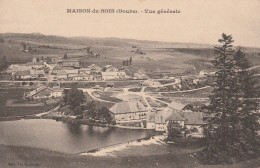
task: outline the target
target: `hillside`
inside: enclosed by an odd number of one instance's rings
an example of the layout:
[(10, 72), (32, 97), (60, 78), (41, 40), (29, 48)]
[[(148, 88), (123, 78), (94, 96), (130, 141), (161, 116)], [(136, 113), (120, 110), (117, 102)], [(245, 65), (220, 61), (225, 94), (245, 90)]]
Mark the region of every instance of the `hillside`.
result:
[[(110, 64), (120, 67), (122, 65), (122, 61), (132, 57), (134, 64), (126, 68), (131, 72), (135, 72), (139, 69), (144, 69), (147, 73), (162, 72), (166, 72), (176, 74), (187, 72), (197, 72), (202, 69), (206, 69), (211, 67), (210, 59), (211, 61), (214, 57), (213, 46), (205, 44), (180, 43), (172, 42), (164, 42), (141, 40), (128, 39), (110, 38), (73, 37), (64, 37), (48, 35), (44, 35), (39, 33), (28, 34), (10, 33), (3, 34), (0, 34), (0, 57), (6, 56), (9, 61), (17, 60), (15, 62), (25, 62), (35, 57), (62, 57), (66, 52), (69, 58), (79, 58), (88, 64), (94, 63), (99, 65)], [(259, 65), (260, 49), (258, 48), (243, 48), (247, 54), (252, 64)], [(89, 47), (92, 52), (96, 54), (100, 54), (100, 58), (90, 57), (87, 51)], [(27, 48), (30, 48), (30, 52), (22, 51), (23, 47), (21, 43), (25, 43)]]

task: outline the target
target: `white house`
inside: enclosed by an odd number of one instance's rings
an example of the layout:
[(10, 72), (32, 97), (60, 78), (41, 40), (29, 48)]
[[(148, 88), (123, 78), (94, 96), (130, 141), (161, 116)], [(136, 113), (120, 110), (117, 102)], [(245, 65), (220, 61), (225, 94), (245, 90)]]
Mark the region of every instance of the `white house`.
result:
[(114, 114), (116, 123), (121, 123), (135, 121), (139, 121), (141, 122), (146, 120), (146, 115), (147, 117), (148, 109), (140, 102), (142, 101), (124, 101), (117, 103), (109, 109), (113, 114)]
[(101, 72), (102, 78), (104, 80), (118, 79), (122, 79), (126, 78), (126, 73), (123, 71), (110, 71), (108, 72)]
[(115, 67), (111, 65), (107, 65), (103, 67), (103, 72), (118, 72), (119, 71), (118, 68)]
[(163, 110), (155, 113), (155, 131), (160, 131), (164, 132), (167, 131), (167, 126), (170, 120), (176, 121), (177, 122), (184, 126), (184, 119), (176, 112), (172, 109), (170, 108), (166, 108)]

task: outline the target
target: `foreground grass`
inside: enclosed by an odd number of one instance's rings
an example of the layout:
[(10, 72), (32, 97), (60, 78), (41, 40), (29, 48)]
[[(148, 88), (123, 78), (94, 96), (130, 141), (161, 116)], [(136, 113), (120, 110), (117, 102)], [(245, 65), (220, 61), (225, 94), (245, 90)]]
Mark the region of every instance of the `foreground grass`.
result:
[[(203, 165), (199, 164), (197, 158), (191, 157), (189, 153), (170, 153), (161, 155), (143, 156), (135, 156), (113, 157), (104, 157), (82, 156), (74, 154), (67, 154), (41, 149), (26, 147), (14, 146), (10, 146), (0, 145), (0, 167), (24, 167), (25, 164), (32, 165), (29, 167), (46, 167), (61, 168), (59, 167), (68, 168), (75, 167), (79, 168), (92, 167), (104, 167), (108, 168), (117, 167), (140, 167), (144, 168), (157, 167), (185, 168), (186, 167), (219, 168), (225, 168), (229, 167), (234, 168), (247, 168), (245, 167), (256, 168), (260, 163), (260, 159), (249, 161), (243, 162), (238, 164), (230, 165)], [(14, 165), (16, 166), (9, 166)]]

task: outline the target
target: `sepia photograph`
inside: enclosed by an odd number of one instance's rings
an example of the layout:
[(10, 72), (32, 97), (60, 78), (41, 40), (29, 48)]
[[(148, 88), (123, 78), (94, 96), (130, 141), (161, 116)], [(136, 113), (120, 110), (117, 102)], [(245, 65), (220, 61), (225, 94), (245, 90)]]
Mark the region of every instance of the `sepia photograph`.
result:
[(0, 0), (0, 168), (151, 168), (155, 167), (168, 168), (260, 168), (260, 112), (259, 108), (260, 88), (260, 0), (118, 0)]

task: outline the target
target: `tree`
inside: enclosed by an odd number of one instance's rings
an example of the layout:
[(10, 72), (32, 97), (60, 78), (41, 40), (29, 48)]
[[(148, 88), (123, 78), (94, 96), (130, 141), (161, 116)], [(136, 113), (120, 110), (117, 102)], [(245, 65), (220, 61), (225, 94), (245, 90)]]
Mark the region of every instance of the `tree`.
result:
[(36, 60), (38, 63), (40, 60), (38, 56)]
[(8, 63), (6, 57), (7, 56), (3, 56), (1, 60), (0, 61), (0, 71), (2, 71), (8, 68)]
[(72, 110), (76, 108), (77, 106), (81, 106), (79, 105), (84, 102), (85, 97), (82, 90), (78, 90), (76, 86), (71, 86), (73, 87), (68, 90), (65, 89), (64, 91), (64, 95), (63, 102), (65, 105), (70, 105), (72, 108)]
[(33, 82), (29, 82), (29, 84), (31, 87), (34, 83)]
[(96, 119), (99, 119), (100, 121), (100, 119), (105, 121), (110, 124), (112, 120), (112, 118), (108, 108), (104, 107), (102, 107), (98, 109), (97, 112)]
[(96, 106), (94, 102), (95, 101), (93, 101), (89, 102), (85, 107), (85, 111), (86, 110), (84, 113), (84, 118), (91, 119), (95, 119), (96, 117)]
[(167, 126), (168, 133), (167, 140), (171, 141), (175, 141), (181, 138), (182, 137), (182, 133), (183, 129), (180, 125), (179, 123), (175, 122), (169, 122), (169, 124)]
[(26, 50), (27, 47), (25, 42), (21, 42), (22, 47), (23, 45), (23, 50)]
[(82, 106), (79, 106), (75, 107), (74, 111), (73, 109), (74, 114), (78, 115), (82, 115), (83, 114), (83, 110)]
[(132, 63), (132, 58), (131, 56), (129, 62), (131, 66)]
[(248, 133), (248, 124), (254, 121), (249, 117), (246, 117), (251, 113), (257, 109), (252, 107), (250, 110), (244, 110), (249, 104), (242, 104), (247, 91), (244, 86), (245, 81), (243, 82), (238, 78), (247, 78), (245, 74), (240, 73), (241, 71), (240, 61), (235, 61), (241, 59), (237, 57), (239, 54), (232, 49), (233, 40), (231, 35), (227, 35), (223, 33), (222, 38), (218, 40), (221, 44), (221, 46), (215, 48), (214, 52), (216, 56), (212, 63), (218, 70), (215, 74), (216, 82), (215, 80), (213, 92), (210, 98), (210, 102), (209, 111), (213, 116), (204, 127), (205, 143), (206, 145), (201, 154), (201, 159), (203, 162), (215, 164), (226, 163), (232, 163), (244, 160), (249, 158), (256, 154), (256, 151), (252, 147), (256, 147), (256, 127), (250, 128), (251, 130), (249, 134), (255, 139), (251, 141), (246, 137)]
[(63, 59), (67, 59), (68, 58), (67, 53), (65, 53)]

